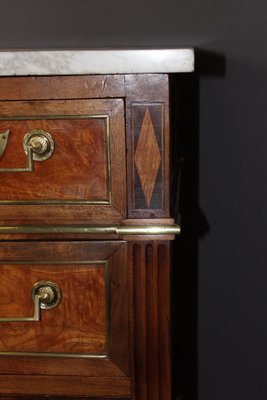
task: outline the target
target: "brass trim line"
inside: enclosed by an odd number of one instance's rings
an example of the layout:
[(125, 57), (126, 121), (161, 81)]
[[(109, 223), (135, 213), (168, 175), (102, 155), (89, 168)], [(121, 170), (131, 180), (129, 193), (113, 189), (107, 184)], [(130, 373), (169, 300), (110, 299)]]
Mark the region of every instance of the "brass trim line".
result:
[(154, 225), (126, 226), (121, 225), (119, 226), (110, 226), (102, 225), (104, 226), (80, 225), (59, 225), (43, 226), (39, 225), (6, 226), (0, 226), (0, 234), (32, 234), (53, 233), (64, 234), (68, 233), (75, 234), (99, 234), (122, 235), (175, 235), (180, 234), (181, 230), (180, 226), (175, 224), (171, 225), (163, 224), (158, 225)]
[[(32, 130), (27, 132), (23, 140), (23, 147), (27, 157), (27, 167), (0, 168), (0, 172), (34, 172), (33, 160), (42, 161), (48, 159), (52, 154), (54, 150), (54, 142), (52, 136), (48, 132), (41, 130)], [(10, 131), (9, 129), (2, 134), (0, 134), (0, 138), (2, 137), (7, 142), (9, 135)], [(6, 142), (4, 145), (0, 145), (0, 149), (1, 155), (6, 148)], [(41, 146), (37, 151), (36, 145)], [(34, 138), (35, 143), (31, 142)]]
[[(14, 200), (0, 200), (0, 204), (17, 205), (56, 205), (112, 205), (112, 195), (111, 172), (110, 128), (110, 114), (96, 114), (82, 115), (77, 115), (61, 115), (27, 116), (14, 116), (0, 117), (0, 121), (29, 120), (47, 120), (68, 119), (72, 120), (79, 119), (105, 119), (106, 133), (105, 131), (106, 139), (106, 150), (107, 167), (106, 165), (107, 177), (106, 187), (107, 195), (107, 199), (103, 200), (76, 200), (72, 199), (68, 200), (60, 200), (52, 199), (44, 200), (40, 199)], [(1, 168), (0, 172), (32, 172), (33, 170), (32, 150), (27, 150), (28, 165), (24, 168)]]
[(107, 114), (90, 114), (86, 115), (82, 114), (72, 115), (73, 114), (67, 115), (56, 114), (54, 115), (45, 115), (29, 116), (25, 115), (21, 116), (16, 116), (18, 115), (12, 116), (12, 115), (4, 117), (2, 116), (0, 117), (0, 121), (27, 120), (44, 120), (49, 119), (47, 120), (52, 120), (63, 119), (61, 120), (68, 119), (90, 119), (107, 117), (109, 115)]
[(32, 317), (6, 317), (0, 318), (0, 322), (36, 322), (40, 321), (40, 312), (41, 296), (37, 295), (35, 295), (34, 298), (34, 316)]
[(50, 309), (56, 307), (59, 303), (61, 299), (61, 293), (59, 287), (55, 283), (48, 281), (39, 281), (41, 282), (36, 282), (32, 290), (32, 295), (34, 303), (34, 313), (33, 317), (0, 317), (0, 322), (41, 322), (41, 312), (40, 314), (41, 309)]
[[(49, 261), (40, 262), (38, 261), (19, 261), (15, 260), (7, 263), (16, 265), (19, 264), (78, 264), (101, 264), (104, 269), (105, 293), (105, 307), (106, 315), (105, 319), (106, 325), (106, 347), (105, 352), (101, 353), (92, 353), (88, 354), (84, 353), (69, 353), (65, 352), (59, 353), (44, 352), (10, 351), (0, 351), (0, 356), (7, 357), (13, 356), (20, 357), (34, 357), (57, 358), (74, 358), (97, 359), (109, 359), (110, 331), (110, 304), (109, 300), (110, 296), (110, 281), (109, 264), (108, 260), (94, 260), (77, 262), (75, 261), (55, 261), (57, 262)], [(1, 318), (0, 322), (27, 322), (40, 321), (40, 304), (41, 300), (39, 294), (34, 297), (34, 317), (18, 318)], [(2, 263), (8, 264), (4, 261), (0, 261), (0, 265)]]
[[(5, 205), (24, 205), (22, 206), (29, 205), (63, 205), (61, 206), (70, 205), (95, 205), (99, 206), (104, 205), (110, 205), (112, 204), (110, 200), (44, 200), (28, 199), (30, 200), (0, 200), (0, 205), (4, 204)], [(109, 192), (108, 196), (111, 200), (111, 192)]]
[(108, 261), (104, 260), (94, 260), (96, 261), (82, 260), (79, 261), (75, 260), (71, 260), (65, 261), (67, 260), (28, 260), (26, 259), (22, 261), (20, 260), (1, 260), (0, 258), (0, 266), (1, 264), (10, 265), (26, 265), (24, 264), (33, 265), (37, 264), (40, 265), (69, 265), (70, 263), (74, 265), (102, 265), (106, 263)]
[(57, 358), (79, 358), (98, 359), (108, 359), (108, 355), (106, 354), (94, 354), (74, 353), (55, 353), (29, 352), (0, 352), (0, 356), (7, 357), (13, 356), (20, 357), (36, 357)]
[(33, 172), (34, 168), (33, 167), (33, 148), (27, 146), (26, 150), (27, 160), (27, 166), (25, 167), (6, 168), (0, 168), (0, 172), (21, 172)]

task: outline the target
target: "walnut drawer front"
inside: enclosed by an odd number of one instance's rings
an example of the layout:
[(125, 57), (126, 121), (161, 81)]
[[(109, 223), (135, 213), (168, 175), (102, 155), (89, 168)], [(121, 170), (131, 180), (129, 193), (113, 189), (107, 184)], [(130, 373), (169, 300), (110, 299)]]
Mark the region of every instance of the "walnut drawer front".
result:
[[(129, 359), (128, 293), (127, 246), (124, 241), (90, 242), (35, 242), (31, 243), (15, 242), (0, 243), (0, 261), (2, 294), (0, 301), (0, 327), (1, 331), (0, 352), (0, 395), (66, 395), (126, 397), (130, 395)], [(31, 291), (35, 283), (42, 281), (55, 282), (61, 290), (61, 302), (52, 309), (41, 309), (40, 314), (40, 321), (17, 322), (3, 321), (3, 318), (29, 316), (33, 314), (33, 301)]]
[[(1, 185), (0, 202), (1, 206), (0, 215), (0, 221), (14, 220), (18, 223), (43, 223), (45, 217), (46, 223), (66, 223), (70, 221), (80, 223), (87, 222), (89, 218), (92, 223), (99, 223), (103, 218), (116, 222), (121, 220), (125, 215), (125, 141), (124, 118), (124, 104), (122, 99), (100, 99), (80, 100), (65, 100), (21, 101), (0, 102), (0, 133), (2, 141), (6, 140), (5, 147), (0, 158), (0, 173)], [(46, 132), (52, 137), (54, 144), (54, 150), (48, 159), (32, 161), (32, 171), (22, 172), (16, 170), (26, 166), (28, 157), (25, 153), (25, 136)]]

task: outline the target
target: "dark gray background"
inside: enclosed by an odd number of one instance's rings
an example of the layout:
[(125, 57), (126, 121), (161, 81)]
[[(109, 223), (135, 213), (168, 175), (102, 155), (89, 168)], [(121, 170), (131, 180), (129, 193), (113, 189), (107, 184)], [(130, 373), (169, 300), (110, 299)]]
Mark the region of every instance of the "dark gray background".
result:
[[(197, 267), (198, 273), (194, 272), (190, 278), (198, 280), (198, 400), (267, 400), (267, 289), (267, 248), (266, 244), (267, 222), (266, 210), (267, 190), (267, 116), (266, 101), (267, 75), (267, 0), (134, 0), (0, 0), (0, 45), (1, 49), (14, 48), (40, 49), (45, 48), (171, 47), (192, 46), (218, 54), (225, 65), (218, 74), (213, 69), (214, 60), (210, 58), (210, 71), (205, 67), (201, 68), (199, 79), (199, 111), (193, 117), (199, 116), (199, 137), (195, 142), (199, 156), (198, 184), (199, 188), (199, 206), (206, 228), (199, 238)], [(181, 383), (183, 398), (193, 399), (195, 381), (193, 373), (191, 390), (187, 373), (193, 370), (194, 357), (187, 348), (184, 355), (184, 378), (186, 383)], [(191, 323), (194, 316), (192, 299), (188, 298), (188, 303), (192, 305)]]

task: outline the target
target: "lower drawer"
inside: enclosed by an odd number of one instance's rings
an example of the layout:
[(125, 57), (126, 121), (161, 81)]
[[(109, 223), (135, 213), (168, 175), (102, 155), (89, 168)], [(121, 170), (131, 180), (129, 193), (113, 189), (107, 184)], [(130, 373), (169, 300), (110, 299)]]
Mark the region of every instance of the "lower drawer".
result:
[(85, 396), (101, 398), (130, 398), (129, 359), (128, 290), (127, 253), (126, 243), (122, 241), (102, 242), (10, 242), (0, 243), (1, 296), (0, 301), (0, 398), (22, 395), (35, 396), (47, 395), (56, 396)]

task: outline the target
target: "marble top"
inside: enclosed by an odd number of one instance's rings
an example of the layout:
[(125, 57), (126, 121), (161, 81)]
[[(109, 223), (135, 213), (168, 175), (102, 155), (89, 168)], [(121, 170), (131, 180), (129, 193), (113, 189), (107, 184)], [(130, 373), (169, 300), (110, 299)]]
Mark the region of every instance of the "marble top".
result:
[(87, 74), (116, 74), (139, 73), (169, 73), (190, 72), (194, 70), (194, 53), (193, 49), (150, 49), (148, 50), (63, 50), (19, 51), (0, 51), (0, 76), (29, 75), (64, 75)]

